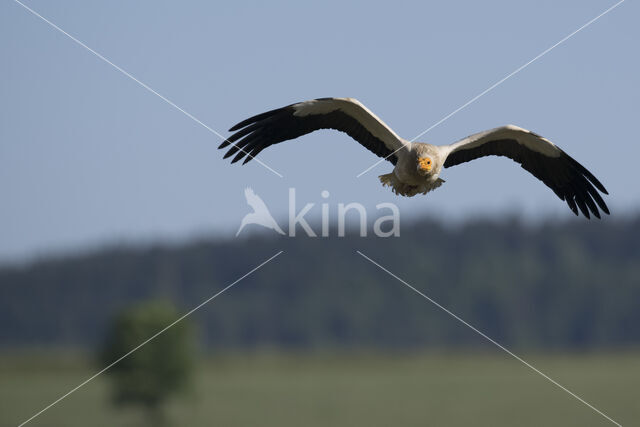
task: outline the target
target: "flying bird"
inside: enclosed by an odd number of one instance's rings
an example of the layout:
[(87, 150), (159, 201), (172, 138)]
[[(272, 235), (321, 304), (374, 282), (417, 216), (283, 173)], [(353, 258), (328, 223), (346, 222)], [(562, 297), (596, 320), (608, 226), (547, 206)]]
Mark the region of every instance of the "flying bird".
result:
[(609, 209), (598, 191), (608, 195), (607, 190), (593, 174), (553, 143), (537, 134), (514, 125), (507, 125), (471, 135), (452, 144), (441, 146), (405, 140), (399, 136), (379, 118), (356, 99), (350, 98), (320, 98), (293, 104), (256, 115), (233, 126), (229, 131), (234, 133), (220, 145), (220, 149), (231, 146), (224, 155), (225, 159), (235, 154), (232, 164), (244, 158), (243, 164), (248, 162), (269, 146), (304, 135), (319, 129), (333, 129), (344, 132), (376, 155), (392, 163), (395, 167), (391, 173), (379, 176), (382, 186), (390, 186), (393, 192), (399, 195), (412, 197), (417, 194), (424, 194), (442, 185), (445, 181), (439, 177), (442, 169), (487, 156), (503, 156), (512, 159), (545, 184), (577, 215), (581, 212), (587, 219), (592, 214), (600, 219), (600, 210), (609, 215)]
[(284, 236), (284, 231), (280, 228), (271, 214), (263, 200), (250, 188), (245, 188), (245, 197), (248, 204), (254, 211), (244, 216), (241, 222), (241, 224), (236, 234), (236, 238), (245, 226), (251, 224), (256, 224), (274, 230)]

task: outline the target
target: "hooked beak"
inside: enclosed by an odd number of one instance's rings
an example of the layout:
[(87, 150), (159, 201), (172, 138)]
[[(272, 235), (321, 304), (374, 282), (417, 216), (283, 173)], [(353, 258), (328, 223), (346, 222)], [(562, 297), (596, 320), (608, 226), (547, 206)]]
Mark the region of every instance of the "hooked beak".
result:
[(432, 170), (432, 163), (431, 159), (427, 158), (421, 158), (419, 159), (418, 160), (418, 171), (422, 174), (424, 175)]

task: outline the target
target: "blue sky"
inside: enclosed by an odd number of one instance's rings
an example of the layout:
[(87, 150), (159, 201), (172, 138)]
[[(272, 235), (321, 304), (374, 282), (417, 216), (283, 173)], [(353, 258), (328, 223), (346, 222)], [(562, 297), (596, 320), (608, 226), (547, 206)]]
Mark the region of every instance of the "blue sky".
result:
[[(285, 176), (281, 179), (254, 162), (242, 167), (222, 161), (218, 137), (26, 11), (12, 0), (0, 2), (1, 107), (0, 146), (0, 261), (112, 242), (187, 238), (205, 233), (234, 234), (247, 209), (242, 190), (249, 185), (267, 202), (276, 218), (286, 217), (288, 187), (296, 187), (299, 201), (321, 203), (320, 191), (330, 191), (329, 203), (357, 201), (371, 207), (383, 202), (397, 203), (404, 218), (427, 213), (452, 220), (505, 212), (522, 214), (528, 218), (566, 218), (573, 214), (550, 190), (507, 159), (485, 159), (444, 171), (445, 185), (427, 196), (401, 200), (378, 183), (377, 175), (391, 171), (391, 164), (383, 164), (358, 179), (356, 175), (378, 159), (341, 133), (324, 131), (263, 151), (261, 159)], [(223, 135), (230, 126), (250, 115), (305, 99), (330, 96), (357, 97), (405, 138), (412, 138), (615, 3), (611, 1), (515, 2), (511, 1), (395, 2), (278, 2), (46, 1), (24, 0), (26, 4)], [(640, 154), (635, 128), (640, 109), (640, 58), (637, 54), (639, 6), (629, 0), (422, 137), (420, 141), (448, 144), (472, 133), (511, 122), (532, 130), (554, 141), (598, 176), (611, 193), (607, 200), (614, 216), (637, 212), (640, 202), (636, 165)]]

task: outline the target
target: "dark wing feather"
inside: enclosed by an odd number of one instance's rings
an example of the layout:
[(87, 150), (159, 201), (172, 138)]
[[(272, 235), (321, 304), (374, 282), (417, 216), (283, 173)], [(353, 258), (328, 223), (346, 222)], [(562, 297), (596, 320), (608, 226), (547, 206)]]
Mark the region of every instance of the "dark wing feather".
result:
[(247, 119), (233, 126), (229, 131), (236, 132), (217, 147), (221, 149), (231, 145), (224, 158), (235, 155), (232, 164), (244, 158), (244, 165), (264, 149), (274, 144), (293, 139), (320, 129), (333, 129), (344, 132), (375, 154), (388, 160), (395, 165), (398, 159), (393, 153), (404, 145), (402, 140), (377, 117), (356, 100), (345, 98), (322, 98), (295, 104), (265, 112)]
[(609, 194), (605, 188), (595, 176), (579, 163), (551, 142), (533, 133), (514, 126), (507, 126), (471, 136), (451, 146), (452, 150), (448, 155), (444, 163), (444, 167), (450, 167), (482, 157), (494, 155), (507, 157), (517, 162), (525, 169), (553, 190), (560, 199), (565, 201), (571, 210), (577, 215), (579, 210), (585, 217), (590, 218), (590, 213), (600, 219), (598, 207), (606, 214), (610, 213), (608, 208), (598, 190), (605, 194)]

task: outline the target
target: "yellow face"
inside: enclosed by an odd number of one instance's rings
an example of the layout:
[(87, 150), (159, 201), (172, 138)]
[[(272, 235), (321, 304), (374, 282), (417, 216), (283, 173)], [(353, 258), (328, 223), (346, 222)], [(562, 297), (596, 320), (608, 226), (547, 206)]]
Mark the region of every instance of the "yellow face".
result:
[(418, 161), (418, 166), (420, 171), (425, 172), (430, 172), (432, 168), (432, 162), (431, 158), (427, 157), (423, 157), (425, 158), (419, 158)]

